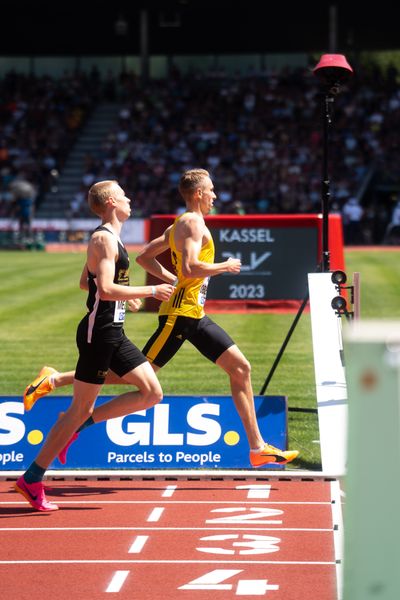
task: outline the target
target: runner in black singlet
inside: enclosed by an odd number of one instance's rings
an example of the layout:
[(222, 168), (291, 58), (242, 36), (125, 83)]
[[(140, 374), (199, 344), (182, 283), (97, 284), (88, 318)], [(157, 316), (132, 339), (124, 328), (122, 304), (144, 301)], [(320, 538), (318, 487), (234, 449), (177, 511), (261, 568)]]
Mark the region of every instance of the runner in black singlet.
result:
[[(35, 509), (41, 511), (53, 511), (58, 509), (57, 505), (47, 500), (42, 482), (45, 472), (53, 460), (62, 453), (77, 436), (77, 431), (89, 425), (151, 407), (162, 399), (162, 390), (156, 375), (145, 357), (124, 334), (125, 302), (134, 302), (138, 299), (152, 295), (161, 300), (168, 300), (174, 289), (169, 283), (155, 286), (129, 286), (129, 257), (119, 237), (123, 224), (131, 214), (130, 201), (116, 181), (103, 181), (95, 184), (89, 189), (88, 200), (91, 210), (102, 219), (102, 224), (92, 235), (88, 245), (87, 260), (81, 276), (81, 287), (88, 290), (87, 306), (88, 312), (77, 327), (77, 339), (79, 357), (73, 382), (74, 392), (71, 405), (51, 429), (35, 460), (15, 484), (15, 489), (22, 494)], [(103, 405), (93, 414), (95, 402), (110, 369), (113, 374), (124, 378), (124, 382), (134, 385), (138, 390), (119, 395)]]

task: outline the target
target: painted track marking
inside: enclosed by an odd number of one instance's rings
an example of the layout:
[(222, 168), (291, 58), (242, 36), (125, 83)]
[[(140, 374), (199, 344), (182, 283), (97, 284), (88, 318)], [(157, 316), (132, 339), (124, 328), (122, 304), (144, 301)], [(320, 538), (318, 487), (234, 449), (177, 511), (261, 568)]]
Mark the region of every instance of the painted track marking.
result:
[[(232, 531), (232, 527), (154, 527), (138, 526), (106, 527), (102, 526), (100, 527), (8, 527), (0, 528), (0, 531), (35, 531), (40, 532), (77, 531), (135, 531), (139, 530), (154, 531)], [(306, 532), (332, 532), (332, 528), (298, 527), (235, 527), (235, 531), (283, 531)]]
[(336, 561), (301, 561), (259, 560), (244, 560), (240, 559), (230, 560), (202, 560), (198, 559), (194, 560), (186, 559), (181, 560), (171, 559), (172, 560), (162, 559), (147, 560), (139, 559), (100, 559), (62, 560), (52, 560), (0, 560), (0, 565), (21, 564), (30, 564), (34, 565), (39, 564), (212, 564), (246, 564), (253, 565), (253, 564), (264, 565), (336, 565)]
[(119, 592), (121, 589), (129, 573), (129, 571), (123, 570), (119, 571), (116, 571), (113, 576), (108, 586), (105, 591), (105, 592), (112, 593)]
[(129, 549), (128, 553), (139, 553), (141, 552), (149, 537), (150, 536), (144, 535), (140, 536), (136, 536), (135, 540), (134, 540)]
[[(330, 505), (331, 501), (255, 501), (247, 502), (246, 500), (240, 501), (217, 500), (213, 501), (203, 501), (184, 500), (180, 501), (161, 501), (164, 505), (177, 504), (187, 504), (192, 505), (194, 501), (197, 504), (222, 504), (226, 505), (228, 504), (237, 505), (248, 504), (252, 505), (256, 504), (265, 505), (271, 505), (275, 504), (284, 505)], [(58, 504), (72, 505), (99, 504), (109, 505), (118, 504), (149, 504), (154, 505), (156, 501), (146, 500), (80, 500), (69, 500), (57, 499)], [(7, 501), (1, 501), (0, 505), (22, 505), (27, 506), (26, 501), (12, 500)]]
[(177, 488), (177, 485), (168, 485), (162, 494), (162, 497), (171, 497), (174, 493)]
[(155, 507), (151, 512), (147, 519), (147, 522), (157, 522), (161, 517), (165, 509), (164, 507)]

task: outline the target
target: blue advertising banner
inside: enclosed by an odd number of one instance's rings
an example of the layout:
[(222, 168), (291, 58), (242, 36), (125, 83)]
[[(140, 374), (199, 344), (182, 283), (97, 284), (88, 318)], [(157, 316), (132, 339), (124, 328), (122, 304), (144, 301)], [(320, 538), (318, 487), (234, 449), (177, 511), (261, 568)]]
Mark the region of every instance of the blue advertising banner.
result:
[[(176, 469), (249, 468), (249, 449), (245, 433), (230, 396), (165, 396), (161, 403), (146, 411), (141, 411), (94, 425), (82, 431), (69, 450), (67, 463), (64, 467), (57, 458), (50, 467), (54, 469)], [(67, 409), (71, 401), (71, 396), (51, 396), (38, 402), (30, 412), (25, 413), (21, 397), (1, 396), (0, 401), (0, 471), (25, 470), (34, 459), (43, 440), (61, 412)], [(255, 396), (255, 403), (260, 429), (266, 441), (284, 450), (287, 446), (287, 398), (283, 396)], [(100, 396), (97, 405), (110, 400), (112, 396)]]

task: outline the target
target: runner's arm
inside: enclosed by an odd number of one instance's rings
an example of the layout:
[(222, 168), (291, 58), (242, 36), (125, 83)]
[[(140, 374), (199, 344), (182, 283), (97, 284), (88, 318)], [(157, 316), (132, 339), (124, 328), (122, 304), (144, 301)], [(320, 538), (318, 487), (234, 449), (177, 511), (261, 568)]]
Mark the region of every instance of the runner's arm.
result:
[(146, 271), (159, 279), (171, 284), (174, 284), (176, 280), (176, 275), (167, 269), (158, 261), (156, 257), (169, 249), (169, 237), (172, 225), (166, 229), (162, 235), (148, 243), (136, 257), (136, 262)]
[(182, 273), (184, 277), (191, 278), (197, 278), (213, 276), (226, 272), (230, 272), (236, 274), (240, 272), (241, 260), (230, 257), (227, 261), (216, 263), (209, 263), (198, 260), (201, 251), (205, 225), (196, 219), (192, 219), (186, 222), (182, 231), (183, 237), (182, 262)]
[(164, 284), (153, 286), (126, 286), (114, 283), (115, 269), (115, 263), (118, 251), (117, 243), (109, 236), (105, 236), (101, 231), (99, 234), (93, 237), (89, 244), (88, 255), (88, 269), (95, 273), (98, 292), (101, 300), (108, 300), (112, 301), (133, 299), (154, 296), (160, 300), (168, 300), (174, 290), (172, 285)]

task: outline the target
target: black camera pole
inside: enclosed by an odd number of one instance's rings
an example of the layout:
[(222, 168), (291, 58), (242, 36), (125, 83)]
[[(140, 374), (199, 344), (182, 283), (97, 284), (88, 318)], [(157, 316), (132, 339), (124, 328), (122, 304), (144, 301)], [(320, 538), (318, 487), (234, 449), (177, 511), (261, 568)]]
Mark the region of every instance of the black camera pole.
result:
[[(319, 78), (324, 88), (323, 121), (323, 148), (322, 171), (321, 199), (322, 209), (322, 252), (321, 261), (317, 267), (316, 272), (330, 272), (329, 234), (330, 183), (328, 174), (330, 129), (332, 121), (332, 109), (335, 96), (340, 92), (342, 84), (349, 79), (353, 72), (344, 55), (336, 54), (324, 54), (313, 70), (314, 74)], [(260, 395), (264, 394), (278, 365), (288, 343), (306, 306), (309, 299), (308, 285), (307, 291), (283, 343), (279, 351), (260, 391)]]
[(329, 157), (330, 128), (332, 123), (332, 110), (335, 96), (340, 93), (342, 84), (348, 80), (352, 73), (352, 69), (343, 55), (323, 55), (314, 70), (314, 72), (321, 82), (324, 88), (323, 121), (323, 149), (322, 172), (322, 247), (321, 272), (330, 272), (329, 233), (330, 182), (328, 173)]
[(330, 195), (330, 183), (328, 169), (329, 158), (328, 156), (330, 133), (330, 128), (332, 121), (332, 109), (334, 97), (330, 92), (326, 92), (324, 98), (324, 103), (323, 108), (324, 112), (323, 119), (323, 148), (322, 171), (322, 251), (320, 272), (329, 272), (330, 268), (329, 235), (329, 217)]

